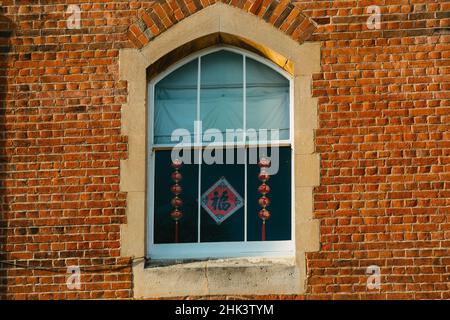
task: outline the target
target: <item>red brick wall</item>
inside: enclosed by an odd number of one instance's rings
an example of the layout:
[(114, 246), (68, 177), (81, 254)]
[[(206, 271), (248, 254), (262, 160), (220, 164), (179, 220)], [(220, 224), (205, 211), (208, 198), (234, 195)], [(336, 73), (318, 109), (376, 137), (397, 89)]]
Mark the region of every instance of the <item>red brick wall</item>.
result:
[[(2, 20), (8, 19), (14, 23), (13, 34), (9, 40), (11, 47), (5, 72), (8, 76), (6, 100), (0, 111), (0, 153), (2, 250), (10, 262), (48, 267), (62, 267), (59, 273), (54, 272), (25, 270), (8, 266), (6, 292), (8, 298), (46, 299), (51, 298), (125, 298), (132, 296), (130, 269), (82, 273), (82, 290), (69, 291), (66, 286), (65, 266), (78, 265), (82, 268), (115, 263), (126, 266), (128, 260), (120, 259), (120, 224), (125, 222), (126, 195), (119, 191), (119, 161), (126, 157), (127, 139), (120, 134), (120, 110), (126, 94), (126, 85), (118, 80), (118, 49), (132, 45), (125, 34), (132, 19), (143, 4), (126, 1), (79, 1), (82, 12), (82, 28), (78, 30), (66, 30), (66, 4), (74, 1), (2, 1)], [(4, 68), (4, 54), (0, 65)]]
[[(442, 1), (375, 1), (303, 1), (298, 3), (305, 14), (323, 23), (311, 40), (323, 40), (322, 59), (322, 74), (316, 76), (313, 86), (315, 94), (319, 99), (319, 129), (316, 133), (317, 150), (321, 156), (321, 186), (315, 189), (315, 216), (321, 220), (321, 251), (308, 255), (309, 297), (346, 298), (367, 298), (365, 267), (376, 264), (381, 267), (381, 292), (373, 297), (386, 298), (450, 298), (450, 49), (450, 3)], [(366, 26), (365, 7), (374, 4), (381, 5), (382, 21), (380, 30), (368, 30)]]
[[(321, 185), (314, 190), (315, 216), (321, 223), (321, 251), (307, 255), (308, 275), (307, 294), (299, 298), (450, 298), (450, 108), (449, 104), (450, 28), (450, 3), (436, 0), (299, 1), (294, 4), (303, 20), (293, 27), (293, 14), (277, 24), (288, 1), (233, 0), (225, 1), (256, 14), (299, 41), (322, 41), (322, 73), (314, 75), (313, 92), (319, 100), (319, 128), (316, 133), (317, 152), (321, 154)], [(80, 30), (67, 30), (65, 9), (73, 1), (19, 0), (0, 0), (0, 227), (1, 259), (13, 263), (57, 269), (52, 271), (22, 269), (7, 265), (0, 265), (0, 296), (10, 298), (46, 299), (53, 298), (127, 298), (132, 296), (132, 277), (128, 257), (120, 257), (120, 224), (125, 223), (126, 194), (119, 192), (119, 160), (127, 158), (127, 138), (120, 133), (120, 111), (127, 94), (126, 84), (118, 80), (118, 53), (120, 48), (142, 46), (153, 38), (139, 36), (148, 28), (154, 36), (209, 3), (203, 0), (158, 2), (146, 1), (79, 0), (83, 24)], [(82, 289), (67, 290), (65, 268), (69, 265), (78, 265), (90, 271), (82, 273)], [(372, 293), (366, 289), (366, 267), (373, 264), (381, 267), (381, 290)], [(367, 8), (370, 4), (381, 7), (381, 30), (367, 30)], [(144, 30), (136, 30), (140, 19), (145, 22)], [(99, 265), (113, 264), (112, 270)], [(308, 16), (318, 24), (315, 29)]]

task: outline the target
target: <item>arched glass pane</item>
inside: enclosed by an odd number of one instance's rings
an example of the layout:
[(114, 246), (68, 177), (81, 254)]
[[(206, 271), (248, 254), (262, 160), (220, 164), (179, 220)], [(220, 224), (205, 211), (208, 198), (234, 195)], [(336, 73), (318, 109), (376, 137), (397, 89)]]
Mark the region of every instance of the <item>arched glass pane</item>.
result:
[(246, 58), (246, 115), (247, 129), (255, 129), (257, 132), (261, 129), (279, 129), (279, 140), (285, 140), (289, 139), (289, 107), (290, 103), (289, 86), (289, 81), (284, 77), (273, 69), (251, 58)]
[(200, 100), (201, 119), (204, 132), (209, 129), (217, 129), (224, 134), (227, 129), (232, 129), (243, 128), (243, 56), (229, 51), (223, 50), (206, 55), (201, 58), (201, 77)]
[(196, 120), (197, 100), (198, 58), (173, 71), (155, 85), (154, 124), (154, 144), (161, 144), (176, 143), (171, 141), (171, 134), (176, 129), (185, 129), (189, 131), (189, 139), (192, 139), (194, 130), (194, 121)]
[[(246, 56), (245, 79), (246, 83), (245, 112), (246, 123), (244, 127), (244, 84), (243, 55), (225, 50), (221, 50), (206, 55), (192, 61), (175, 70), (155, 85), (154, 92), (154, 144), (176, 144), (171, 139), (172, 132), (177, 129), (185, 129), (187, 141), (194, 142), (194, 122), (198, 116), (202, 123), (202, 133), (209, 129), (217, 129), (224, 141), (226, 129), (239, 129), (256, 130), (260, 141), (265, 140), (261, 130), (278, 130), (278, 136), (269, 136), (269, 140), (288, 140), (290, 128), (290, 99), (289, 80), (267, 65)], [(198, 97), (198, 64), (200, 60), (201, 65), (200, 82), (200, 97)], [(254, 142), (255, 135), (250, 133), (249, 140)], [(197, 115), (197, 107), (201, 112)], [(198, 107), (198, 98), (201, 102)]]

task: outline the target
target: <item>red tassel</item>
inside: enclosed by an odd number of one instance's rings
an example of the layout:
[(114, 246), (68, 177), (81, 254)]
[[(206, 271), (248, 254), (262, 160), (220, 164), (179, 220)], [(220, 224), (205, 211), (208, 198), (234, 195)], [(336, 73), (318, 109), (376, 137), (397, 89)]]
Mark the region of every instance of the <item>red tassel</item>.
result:
[(178, 183), (183, 179), (182, 175), (179, 171), (183, 164), (181, 160), (176, 159), (172, 161), (172, 167), (176, 170), (170, 175), (175, 184), (171, 186), (171, 191), (175, 196), (171, 201), (173, 209), (170, 213), (170, 217), (174, 220), (175, 224), (174, 244), (179, 242), (179, 220), (183, 217), (183, 213), (178, 209), (183, 203), (179, 196), (182, 192), (182, 186)]
[(265, 241), (266, 239), (266, 233), (265, 224), (265, 220), (263, 220), (262, 225), (262, 241)]
[(177, 221), (175, 221), (175, 241), (173, 242), (178, 243), (179, 241), (179, 222)]

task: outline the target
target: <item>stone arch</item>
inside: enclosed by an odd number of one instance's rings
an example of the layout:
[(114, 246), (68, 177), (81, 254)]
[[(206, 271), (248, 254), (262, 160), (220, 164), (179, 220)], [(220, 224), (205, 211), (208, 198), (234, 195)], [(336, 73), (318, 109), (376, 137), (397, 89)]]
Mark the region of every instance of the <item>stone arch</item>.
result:
[[(216, 261), (200, 261), (192, 263), (161, 265), (145, 268), (145, 262), (136, 263), (133, 267), (133, 285), (135, 298), (176, 296), (281, 294), (303, 294), (306, 287), (307, 276), (306, 267), (306, 252), (317, 251), (319, 247), (319, 221), (313, 218), (313, 188), (320, 184), (320, 157), (315, 151), (314, 132), (318, 124), (317, 99), (313, 98), (311, 87), (313, 74), (320, 72), (320, 43), (304, 42), (305, 37), (293, 37), (268, 23), (258, 15), (272, 17), (260, 8), (256, 15), (224, 3), (215, 3), (193, 14), (172, 26), (140, 47), (122, 49), (119, 54), (120, 79), (128, 83), (128, 95), (126, 103), (122, 107), (121, 132), (128, 137), (128, 159), (120, 161), (120, 191), (127, 192), (126, 224), (121, 227), (121, 255), (125, 257), (140, 257), (146, 254), (146, 201), (147, 187), (146, 183), (147, 153), (146, 139), (147, 125), (147, 71), (152, 68), (164, 57), (187, 44), (192, 44), (198, 39), (214, 35), (229, 35), (242, 40), (272, 60), (280, 59), (292, 65), (290, 72), (294, 79), (294, 108), (293, 121), (294, 125), (295, 181), (295, 256), (283, 258), (247, 259), (224, 259)], [(257, 0), (248, 2), (255, 4)]]
[(313, 20), (303, 14), (298, 7), (289, 0), (224, 0), (220, 1), (214, 0), (158, 0), (148, 9), (143, 11), (130, 26), (127, 33), (130, 40), (136, 48), (142, 48), (156, 37), (188, 17), (208, 7), (217, 3), (222, 3), (239, 9), (250, 14), (260, 18), (275, 28), (279, 30), (300, 44), (309, 38), (316, 29), (317, 25)]

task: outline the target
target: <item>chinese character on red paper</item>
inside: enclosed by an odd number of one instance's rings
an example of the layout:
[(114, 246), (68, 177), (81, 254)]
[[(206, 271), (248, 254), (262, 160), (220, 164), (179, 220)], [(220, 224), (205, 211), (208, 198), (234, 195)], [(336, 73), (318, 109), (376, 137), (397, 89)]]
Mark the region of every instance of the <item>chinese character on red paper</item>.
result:
[(214, 220), (218, 224), (220, 224), (241, 208), (243, 205), (243, 199), (224, 177), (222, 177), (202, 195), (202, 206)]

